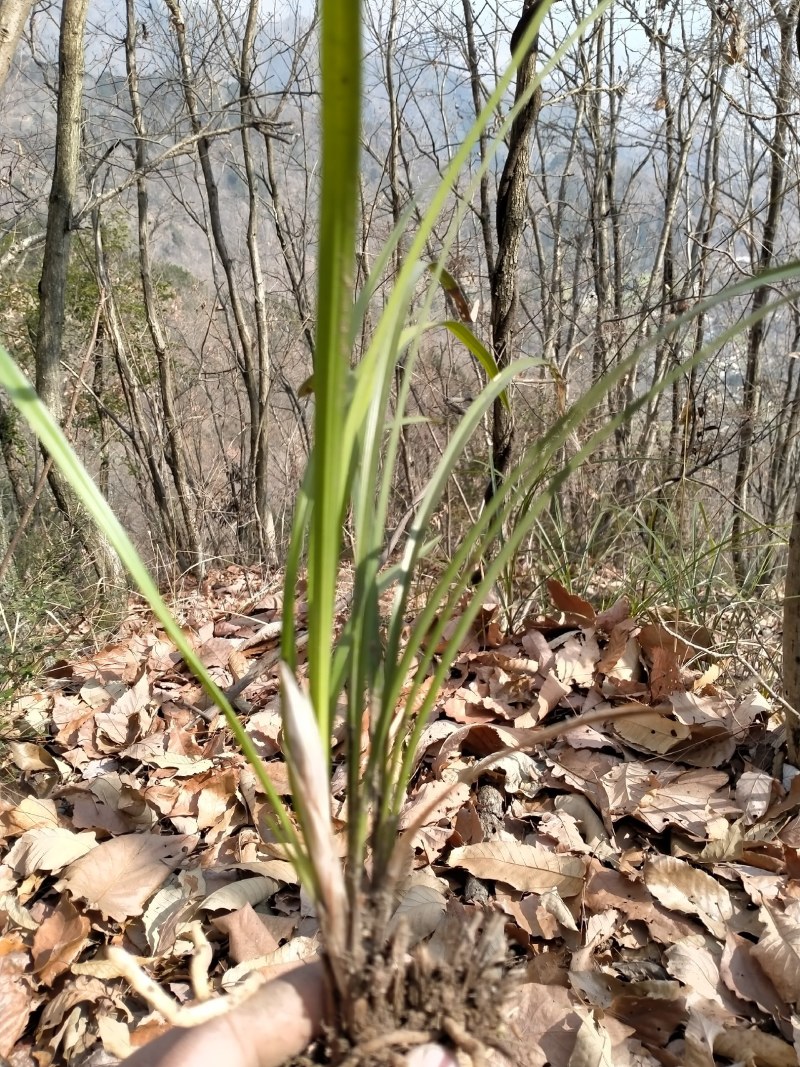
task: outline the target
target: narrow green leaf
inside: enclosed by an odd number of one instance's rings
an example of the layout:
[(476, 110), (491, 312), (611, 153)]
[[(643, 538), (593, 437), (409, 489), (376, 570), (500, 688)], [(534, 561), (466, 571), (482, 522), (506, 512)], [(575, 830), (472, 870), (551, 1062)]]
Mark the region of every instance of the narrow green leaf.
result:
[[(493, 355), (477, 337), (471, 329), (464, 324), (453, 320), (447, 320), (443, 324), (453, 335), (465, 345), (480, 364), (489, 379), (493, 379), (498, 374), (499, 370)], [(500, 399), (505, 409), (510, 410), (509, 400), (506, 389), (500, 395)]]
[(360, 149), (361, 72), (361, 0), (321, 0), (322, 166), (316, 338), (314, 368), (315, 416), (314, 439), (313, 509), (309, 547), (309, 642), (308, 649), (310, 694), (323, 738), (330, 738), (335, 695), (331, 691), (331, 664), (336, 588), (352, 452), (346, 450), (342, 432), (345, 406), (345, 385), (349, 366), (355, 256), (356, 214)]

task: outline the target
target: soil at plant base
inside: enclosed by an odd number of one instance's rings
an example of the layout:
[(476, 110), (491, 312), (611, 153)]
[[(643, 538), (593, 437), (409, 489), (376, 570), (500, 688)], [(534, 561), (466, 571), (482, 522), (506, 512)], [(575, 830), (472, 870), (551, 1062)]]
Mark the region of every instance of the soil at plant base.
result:
[(343, 1067), (405, 1067), (405, 1054), (420, 1044), (434, 1042), (465, 1053), (475, 1066), (501, 1062), (523, 1064), (525, 1060), (506, 1022), (505, 1009), (516, 982), (509, 968), (503, 916), (462, 908), (447, 915), (431, 941), (409, 949), (404, 929), (401, 925), (383, 949), (370, 952), (364, 965), (348, 969), (349, 992), (338, 1003), (339, 1028), (333, 1028), (303, 1056), (293, 1059), (286, 1067), (314, 1067), (323, 1063)]

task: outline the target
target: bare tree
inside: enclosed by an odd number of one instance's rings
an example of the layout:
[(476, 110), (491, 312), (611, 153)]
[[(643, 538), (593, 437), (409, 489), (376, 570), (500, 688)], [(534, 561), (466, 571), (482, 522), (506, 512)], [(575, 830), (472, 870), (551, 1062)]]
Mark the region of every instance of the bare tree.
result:
[[(765, 270), (773, 264), (778, 230), (783, 208), (787, 168), (786, 143), (790, 127), (790, 111), (793, 95), (793, 59), (800, 7), (800, 0), (792, 0), (786, 7), (773, 0), (771, 6), (780, 34), (780, 47), (773, 133), (769, 145), (770, 170), (767, 207), (759, 242), (758, 269)], [(739, 585), (744, 585), (748, 578), (749, 560), (745, 547), (745, 521), (749, 506), (749, 495), (757, 420), (761, 409), (763, 351), (766, 326), (765, 320), (761, 318), (749, 328), (747, 336), (747, 361), (743, 385), (742, 407), (738, 456), (733, 491), (734, 514), (732, 535), (734, 568)], [(753, 312), (762, 311), (772, 291), (769, 285), (761, 285), (754, 292), (751, 307)]]
[[(230, 304), (236, 329), (236, 338), (241, 354), (243, 377), (249, 403), (249, 469), (242, 481), (242, 490), (248, 495), (252, 505), (252, 515), (257, 531), (256, 542), (267, 559), (274, 561), (276, 557), (273, 519), (267, 503), (269, 446), (267, 433), (269, 380), (269, 360), (265, 319), (257, 314), (255, 338), (233, 258), (229, 249), (221, 214), (219, 187), (212, 162), (210, 140), (202, 134), (201, 108), (184, 19), (178, 0), (165, 0), (169, 10), (178, 50), (183, 95), (192, 131), (198, 137), (197, 150), (206, 196), (206, 207), (215, 250), (225, 279), (226, 297)], [(245, 36), (246, 54), (241, 54), (239, 75), (240, 85), (247, 85), (250, 75), (250, 57), (255, 29), (255, 10), (249, 9)], [(258, 293), (258, 259), (253, 260), (256, 199), (252, 187), (249, 196), (251, 269), (256, 269), (255, 284)], [(248, 92), (243, 101), (244, 115), (249, 113)], [(263, 300), (263, 285), (258, 298)]]
[[(541, 87), (533, 89), (539, 41), (538, 33), (519, 63), (516, 76), (514, 102), (523, 104), (512, 122), (508, 140), (507, 154), (498, 188), (496, 208), (496, 256), (491, 277), (491, 323), (493, 347), (498, 367), (503, 368), (514, 358), (513, 341), (519, 297), (519, 253), (523, 230), (527, 217), (527, 186), (529, 177), (531, 134), (541, 105)], [(513, 413), (498, 397), (493, 406), (491, 474), (486, 499), (491, 497), (497, 480), (502, 478), (510, 463), (514, 436)], [(524, 0), (522, 13), (511, 38), (512, 53), (520, 42), (539, 9), (541, 0)]]
[[(40, 301), (38, 326), (35, 349), (37, 392), (57, 420), (62, 420), (64, 398), (62, 360), (66, 286), (78, 178), (81, 138), (81, 113), (84, 67), (84, 35), (88, 0), (64, 0), (61, 15), (59, 46), (59, 73), (55, 159), (49, 203), (41, 279), (39, 285)], [(99, 574), (106, 578), (117, 579), (120, 573), (119, 562), (105, 540), (82, 515), (57, 469), (53, 467), (50, 473), (50, 486), (60, 510), (75, 524)]]
[[(138, 24), (133, 0), (126, 0), (127, 30), (125, 44), (129, 94), (134, 130), (134, 160), (137, 176), (137, 224), (139, 267), (146, 318), (158, 369), (160, 396), (167, 438), (166, 457), (178, 501), (182, 522), (179, 527), (171, 513), (167, 518), (167, 530), (176, 530), (175, 549), (182, 569), (190, 568), (202, 574), (204, 562), (196, 514), (196, 505), (189, 482), (182, 430), (176, 408), (172, 361), (156, 298), (152, 274), (152, 259), (150, 243), (150, 222), (147, 168), (147, 132), (140, 98), (136, 48)], [(155, 485), (161, 487), (160, 477)]]
[[(126, 0), (124, 24), (90, 27), (92, 54), (105, 56), (86, 80), (83, 173), (75, 180), (68, 246), (76, 224), (95, 240), (77, 239), (72, 272), (90, 271), (102, 310), (92, 381), (85, 381), (76, 432), (110, 488), (152, 536), (155, 550), (182, 567), (224, 551), (275, 558), (281, 535), (270, 524), (287, 516), (309, 440), (303, 384), (311, 369), (318, 150), (313, 19), (266, 20), (255, 0), (197, 5)], [(603, 373), (659, 329), (675, 329), (646, 351), (605, 407), (564, 446), (571, 455), (599, 420), (615, 414), (746, 312), (746, 300), (676, 324), (675, 319), (710, 293), (795, 253), (800, 227), (797, 179), (798, 139), (790, 119), (793, 76), (784, 61), (799, 0), (756, 0), (746, 14), (724, 4), (700, 16), (675, 0), (646, 9), (621, 0), (547, 72), (540, 93), (528, 94), (535, 70), (563, 41), (566, 18), (575, 23), (588, 12), (588, 0), (573, 0), (546, 18), (510, 94), (521, 107), (495, 164), (488, 158), (492, 131), (485, 130), (425, 250), (432, 262), (451, 241), (447, 270), (461, 283), (467, 311), (478, 296), (475, 330), (491, 343), (501, 364), (519, 353), (542, 356), (544, 366), (515, 387), (512, 422), (501, 405), (462, 458), (442, 527), (453, 544), (461, 521), (486, 496), (486, 452), (492, 455), (491, 493), (517, 440), (535, 438)], [(564, 491), (553, 514), (569, 543), (602, 553), (618, 530), (609, 498), (651, 524), (685, 530), (694, 501), (725, 500), (739, 484), (742, 553), (748, 558), (747, 522), (779, 524), (794, 492), (800, 425), (800, 373), (781, 353), (800, 346), (800, 310), (789, 303), (763, 325), (676, 381), (593, 459)], [(407, 208), (415, 217), (498, 78), (511, 36), (516, 44), (537, 5), (463, 2), (454, 9), (433, 0), (370, 0), (359, 277), (366, 278), (379, 248)], [(21, 42), (42, 117), (33, 139), (18, 136), (12, 124), (25, 122), (18, 80), (6, 84), (10, 180), (0, 183), (2, 298), (18, 311), (9, 335), (23, 351), (28, 343), (20, 280), (28, 287), (40, 255), (42, 187), (51, 185), (56, 128), (49, 111), (57, 90), (52, 28), (55, 8), (41, 7)], [(451, 337), (426, 333), (409, 387), (413, 418), (405, 428), (394, 510), (404, 514), (481, 377), (473, 359)], [(24, 509), (36, 477), (29, 448), (0, 411), (6, 516)], [(402, 241), (381, 280), (352, 354), (357, 359), (404, 251)], [(69, 367), (88, 313), (71, 311), (68, 293), (59, 359)], [(43, 299), (42, 332), (57, 310), (53, 251), (52, 227)], [(463, 199), (478, 165), (484, 167), (473, 202)], [(167, 284), (171, 261), (190, 273)], [(714, 534), (728, 537), (721, 507)], [(50, 393), (59, 396), (57, 359)]]

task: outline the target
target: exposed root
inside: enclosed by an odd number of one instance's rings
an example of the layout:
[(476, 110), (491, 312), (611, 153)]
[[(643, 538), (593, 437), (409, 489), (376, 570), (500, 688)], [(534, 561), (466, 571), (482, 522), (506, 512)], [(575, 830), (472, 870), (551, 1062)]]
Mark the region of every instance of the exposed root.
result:
[(429, 1031), (415, 1031), (404, 1029), (399, 1029), (364, 1042), (341, 1062), (340, 1067), (356, 1067), (363, 1062), (363, 1056), (400, 1049), (406, 1051), (415, 1046), (435, 1041), (436, 1035)]
[(509, 1054), (503, 1010), (514, 981), (507, 971), (503, 917), (495, 913), (476, 912), (466, 920), (461, 910), (447, 916), (432, 940), (409, 951), (406, 931), (401, 925), (387, 943), (376, 935), (372, 940), (374, 950), (357, 973), (349, 969), (349, 995), (341, 998), (339, 1018), (349, 1020), (349, 1034), (329, 1034), (326, 1051), (330, 1063), (343, 1067), (384, 1067), (402, 1062), (402, 1054), (420, 1043), (435, 1042), (465, 1053), (474, 1067), (486, 1067), (491, 1048)]

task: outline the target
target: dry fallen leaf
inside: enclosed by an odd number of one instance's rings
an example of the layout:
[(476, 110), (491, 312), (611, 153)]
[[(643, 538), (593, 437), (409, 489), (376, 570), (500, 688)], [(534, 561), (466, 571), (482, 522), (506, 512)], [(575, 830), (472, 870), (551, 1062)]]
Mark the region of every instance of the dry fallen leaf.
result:
[(766, 929), (751, 954), (774, 984), (778, 992), (789, 1004), (800, 1005), (800, 901), (794, 899), (783, 914), (776, 909), (763, 907), (759, 915)]
[(19, 1038), (25, 1031), (29, 1015), (37, 1004), (31, 993), (30, 982), (25, 973), (28, 969), (29, 963), (28, 953), (23, 949), (21, 943), (9, 937), (0, 939), (0, 1056), (10, 1057)]
[(70, 901), (64, 897), (51, 914), (44, 919), (38, 928), (32, 942), (32, 970), (44, 984), (50, 986), (57, 977), (66, 970), (82, 951), (86, 943), (91, 927), (89, 919), (79, 913)]
[(666, 950), (665, 957), (668, 972), (681, 981), (690, 992), (688, 999), (692, 1004), (702, 1001), (707, 1005), (714, 1002), (729, 1018), (744, 1014), (744, 1005), (735, 998), (725, 986), (720, 973), (722, 946), (707, 935), (696, 934), (682, 939)]
[(795, 1049), (786, 1042), (773, 1035), (745, 1027), (733, 1027), (722, 1032), (714, 1041), (714, 1050), (717, 1055), (739, 1062), (756, 1064), (760, 1067), (796, 1067), (798, 1061)]
[(204, 899), (200, 905), (203, 909), (211, 911), (235, 911), (247, 904), (255, 906), (276, 892), (278, 887), (276, 882), (271, 878), (259, 875), (236, 881), (213, 892)]
[(665, 907), (698, 917), (714, 936), (724, 939), (727, 923), (733, 913), (729, 894), (714, 878), (679, 859), (669, 856), (655, 856), (645, 864), (644, 879), (648, 888)]
[(159, 836), (147, 834), (129, 834), (102, 843), (70, 866), (59, 884), (59, 888), (66, 888), (72, 896), (84, 900), (88, 907), (120, 922), (142, 913), (146, 902), (191, 849), (190, 839), (185, 836)]
[(576, 1038), (574, 1047), (568, 1062), (568, 1067), (616, 1067), (611, 1057), (612, 1047), (610, 1036), (595, 1020), (591, 1014), (587, 1014), (582, 1022)]
[(250, 959), (225, 972), (222, 982), (222, 988), (229, 991), (255, 971), (261, 974), (267, 982), (294, 968), (298, 962), (314, 960), (318, 955), (320, 946), (316, 938), (297, 936), (273, 952), (266, 955)]
[(778, 783), (769, 775), (761, 771), (745, 771), (736, 782), (736, 801), (744, 813), (746, 825), (751, 824), (758, 820), (766, 811), (769, 806), (774, 790)]
[(24, 832), (6, 856), (6, 861), (18, 874), (28, 875), (38, 871), (56, 872), (97, 847), (96, 837), (94, 833), (74, 833), (66, 828), (55, 826), (41, 826)]
[(435, 931), (445, 913), (446, 907), (446, 897), (442, 886), (426, 881), (410, 885), (400, 900), (390, 925), (390, 931), (395, 930), (401, 921), (407, 926), (409, 942), (412, 946)]
[(57, 770), (57, 764), (51, 755), (42, 746), (29, 742), (7, 741), (9, 751), (16, 767), (24, 772), (49, 771)]
[(29, 830), (45, 826), (55, 827), (61, 825), (54, 801), (47, 799), (41, 799), (33, 796), (29, 796), (22, 799), (19, 803), (0, 813), (0, 826), (4, 836), (16, 836)]
[(643, 714), (621, 718), (614, 724), (616, 732), (625, 740), (650, 752), (665, 753), (690, 736), (689, 728), (664, 715), (654, 712), (648, 712)]
[(568, 622), (574, 622), (593, 623), (595, 618), (595, 612), (593, 607), (589, 602), (578, 596), (570, 593), (560, 583), (553, 579), (547, 579), (547, 586), (550, 597), (556, 608), (567, 616)]
[[(565, 622), (531, 613), (519, 635), (504, 632), (504, 614), (492, 600), (484, 606), (425, 728), (403, 824), (430, 810), (417, 834), (416, 866), (401, 889), (394, 925), (406, 924), (409, 940), (443, 938), (443, 915), (464, 918), (477, 910), (464, 896), (464, 885), (506, 915), (506, 932), (526, 962), (528, 980), (515, 1012), (522, 1046), (502, 1067), (613, 1063), (615, 1067), (657, 1067), (660, 1062), (716, 1067), (723, 1054), (783, 1065), (791, 1039), (796, 982), (797, 879), (800, 875), (800, 780), (781, 784), (761, 770), (762, 745), (776, 742), (768, 705), (756, 693), (736, 703), (717, 664), (701, 673), (693, 661), (711, 637), (687, 625), (639, 623), (624, 597), (603, 613), (553, 584), (553, 598)], [(8, 1020), (0, 1004), (0, 1040), (10, 1025), (19, 1036), (13, 1063), (33, 1067), (32, 1052), (72, 1067), (91, 1054), (121, 1057), (164, 1028), (159, 1021), (130, 1026), (146, 1008), (105, 952), (120, 934), (143, 955), (157, 956), (173, 1002), (194, 997), (182, 976), (196, 969), (216, 988), (245, 980), (253, 966), (274, 972), (318, 952), (318, 919), (263, 818), (266, 800), (254, 774), (232, 748), (222, 719), (198, 713), (204, 698), (171, 643), (138, 616), (127, 636), (84, 662), (63, 665), (30, 705), (47, 746), (18, 741), (11, 753), (38, 796), (0, 797), (0, 834), (9, 842), (0, 869), (0, 915), (10, 955), (18, 954), (19, 1016)], [(270, 664), (248, 685), (242, 713), (280, 793), (288, 790), (277, 680), (280, 599), (252, 588), (252, 574), (226, 567), (180, 603), (188, 634), (224, 687), (255, 663)], [(338, 857), (348, 810), (339, 763), (332, 792), (320, 789), (320, 809), (329, 807)], [(603, 708), (598, 718), (561, 736), (531, 732)], [(200, 926), (218, 931), (210, 961), (191, 958)], [(171, 853), (185, 837), (192, 860)], [(299, 648), (304, 648), (302, 601), (298, 609)], [(617, 701), (625, 701), (629, 718), (613, 717)]]
[(551, 888), (557, 889), (560, 895), (567, 898), (577, 895), (584, 888), (585, 868), (582, 858), (565, 854), (559, 854), (535, 845), (493, 840), (455, 849), (451, 853), (449, 859), (451, 866), (462, 867), (479, 878), (501, 881), (523, 892), (542, 893)]

